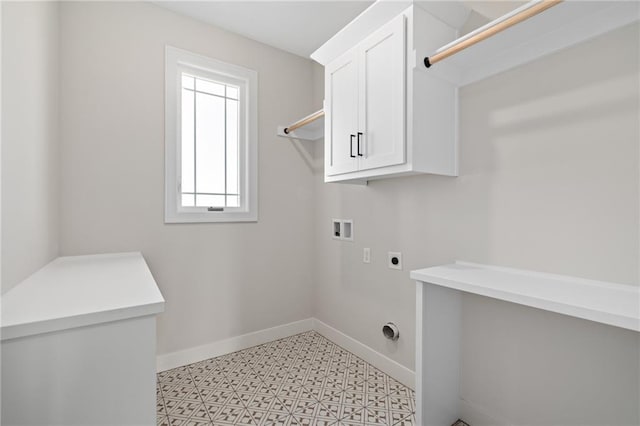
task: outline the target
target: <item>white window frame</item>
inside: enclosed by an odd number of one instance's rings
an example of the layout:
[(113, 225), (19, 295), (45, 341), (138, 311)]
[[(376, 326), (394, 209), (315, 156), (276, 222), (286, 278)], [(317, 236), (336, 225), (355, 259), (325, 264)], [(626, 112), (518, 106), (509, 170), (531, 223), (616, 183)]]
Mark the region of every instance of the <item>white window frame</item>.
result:
[[(258, 167), (257, 154), (258, 135), (257, 128), (257, 71), (213, 59), (170, 46), (166, 46), (165, 51), (165, 223), (232, 222), (256, 222), (258, 218)], [(240, 208), (226, 207), (221, 211), (211, 211), (206, 207), (183, 207), (181, 200), (181, 91), (182, 87), (181, 74), (185, 70), (201, 77), (234, 85), (239, 87), (239, 161)]]

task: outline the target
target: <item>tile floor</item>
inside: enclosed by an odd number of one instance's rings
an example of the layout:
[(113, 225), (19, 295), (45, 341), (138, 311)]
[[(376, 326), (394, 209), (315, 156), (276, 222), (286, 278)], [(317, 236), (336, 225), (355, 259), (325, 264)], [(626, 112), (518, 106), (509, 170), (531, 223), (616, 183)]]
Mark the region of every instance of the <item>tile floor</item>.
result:
[(415, 425), (415, 399), (413, 391), (369, 364), (315, 332), (311, 331), (261, 345), (237, 352), (159, 373), (157, 389), (157, 425), (318, 425)]

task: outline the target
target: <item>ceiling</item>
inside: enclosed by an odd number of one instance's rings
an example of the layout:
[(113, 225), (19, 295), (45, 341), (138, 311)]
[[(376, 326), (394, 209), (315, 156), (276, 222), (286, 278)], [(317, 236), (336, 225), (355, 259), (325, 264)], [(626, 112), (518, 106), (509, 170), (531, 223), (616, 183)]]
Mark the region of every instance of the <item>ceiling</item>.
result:
[(373, 1), (358, 0), (357, 1), (252, 1), (155, 1), (154, 3), (173, 11), (284, 50), (306, 58), (314, 51), (371, 4)]
[[(155, 4), (181, 14), (227, 30), (306, 58), (366, 8), (374, 2), (370, 0), (331, 0), (263, 1), (227, 0), (225, 1), (154, 1)], [(487, 20), (482, 23), (493, 19), (526, 2), (523, 1), (504, 0), (496, 1), (487, 1), (469, 0), (462, 3)]]

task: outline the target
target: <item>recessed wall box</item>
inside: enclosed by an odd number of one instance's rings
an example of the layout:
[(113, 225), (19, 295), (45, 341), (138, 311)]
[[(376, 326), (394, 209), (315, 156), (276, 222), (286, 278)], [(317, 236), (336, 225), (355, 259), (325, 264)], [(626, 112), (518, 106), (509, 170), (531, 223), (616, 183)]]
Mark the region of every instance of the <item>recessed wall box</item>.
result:
[(333, 219), (332, 222), (332, 238), (337, 239), (342, 239), (342, 224), (341, 220), (337, 219)]
[(353, 241), (353, 221), (351, 220), (343, 220), (342, 223), (342, 239), (348, 241)]
[(332, 219), (332, 238), (334, 239), (346, 241), (353, 241), (353, 220), (349, 219)]

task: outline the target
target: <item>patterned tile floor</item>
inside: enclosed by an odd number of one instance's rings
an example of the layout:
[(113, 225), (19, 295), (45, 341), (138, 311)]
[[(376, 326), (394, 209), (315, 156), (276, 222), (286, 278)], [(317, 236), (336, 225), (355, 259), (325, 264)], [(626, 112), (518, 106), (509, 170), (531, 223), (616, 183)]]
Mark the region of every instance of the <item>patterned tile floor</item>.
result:
[(157, 391), (157, 425), (164, 425), (334, 425), (338, 426), (363, 425), (415, 425), (415, 399), (413, 391), (364, 361), (315, 332), (311, 331), (268, 343), (230, 354), (159, 373)]

